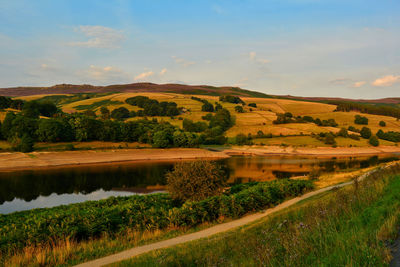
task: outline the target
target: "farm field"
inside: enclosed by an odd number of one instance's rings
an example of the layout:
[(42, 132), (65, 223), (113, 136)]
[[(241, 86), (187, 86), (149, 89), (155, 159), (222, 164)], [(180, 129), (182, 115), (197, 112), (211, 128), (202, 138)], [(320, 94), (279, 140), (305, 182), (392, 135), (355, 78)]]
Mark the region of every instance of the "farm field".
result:
[[(361, 129), (363, 125), (354, 124), (354, 115), (362, 115), (369, 119), (368, 126), (374, 135), (378, 130), (389, 131), (400, 131), (400, 122), (392, 117), (358, 113), (360, 112), (333, 112), (337, 106), (333, 105), (313, 102), (271, 98), (259, 98), (245, 97), (241, 99), (247, 103), (256, 103), (257, 107), (244, 106), (244, 113), (235, 112), (236, 104), (220, 102), (217, 96), (153, 92), (143, 92), (139, 93), (125, 93), (93, 94), (87, 99), (68, 100), (66, 104), (58, 104), (64, 112), (83, 112), (87, 110), (93, 110), (100, 116), (100, 107), (107, 107), (110, 111), (124, 106), (130, 111), (137, 111), (141, 108), (124, 103), (126, 99), (136, 96), (146, 96), (159, 102), (166, 101), (173, 101), (180, 107), (184, 108), (184, 112), (178, 116), (170, 117), (163, 117), (155, 116), (151, 118), (170, 123), (175, 126), (182, 128), (183, 119), (189, 119), (195, 121), (205, 121), (201, 118), (208, 113), (201, 111), (202, 102), (191, 99), (192, 96), (207, 100), (213, 104), (218, 102), (232, 114), (235, 123), (226, 133), (227, 138), (232, 138), (239, 134), (256, 136), (259, 131), (279, 137), (270, 140), (262, 139), (255, 139), (256, 144), (263, 143), (267, 145), (271, 144), (275, 145), (280, 144), (296, 145), (325, 146), (322, 142), (305, 137), (286, 137), (316, 134), (323, 132), (330, 132), (337, 133), (342, 127), (347, 128), (351, 126)], [(338, 123), (338, 127), (319, 126), (313, 123), (298, 123), (272, 124), (278, 113), (290, 112), (295, 116), (309, 116), (323, 120), (334, 119)], [(367, 141), (346, 140), (338, 137), (337, 146), (369, 146)], [(21, 97), (17, 99), (30, 100), (41, 100), (52, 95), (35, 95)], [(389, 145), (394, 143), (382, 140), (380, 144)], [(387, 122), (385, 127), (378, 126), (380, 121)], [(127, 121), (134, 121), (141, 118), (136, 117), (127, 119)], [(4, 112), (0, 113), (0, 119), (5, 117)], [(72, 97), (67, 94), (60, 97)]]

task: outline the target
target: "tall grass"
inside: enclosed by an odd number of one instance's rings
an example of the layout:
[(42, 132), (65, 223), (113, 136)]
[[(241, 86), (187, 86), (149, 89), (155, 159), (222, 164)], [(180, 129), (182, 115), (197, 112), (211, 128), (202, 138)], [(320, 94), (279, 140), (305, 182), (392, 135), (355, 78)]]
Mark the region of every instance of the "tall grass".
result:
[(364, 180), (344, 188), (335, 190), (317, 198), (292, 208), (290, 210), (261, 221), (255, 225), (220, 235), (216, 237), (150, 253), (115, 265), (122, 266), (273, 266), (387, 266), (391, 258), (390, 250), (385, 244), (395, 238), (398, 230), (400, 219), (400, 174), (400, 165), (396, 165), (388, 169), (382, 169), (367, 176)]

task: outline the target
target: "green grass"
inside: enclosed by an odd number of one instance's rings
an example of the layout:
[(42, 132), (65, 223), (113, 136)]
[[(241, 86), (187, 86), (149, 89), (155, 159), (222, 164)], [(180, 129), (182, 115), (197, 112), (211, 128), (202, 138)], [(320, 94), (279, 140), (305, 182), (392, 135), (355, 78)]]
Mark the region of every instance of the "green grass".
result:
[(122, 102), (118, 101), (113, 101), (109, 99), (105, 99), (105, 100), (98, 101), (93, 103), (89, 105), (80, 105), (73, 107), (77, 110), (89, 110), (87, 109), (93, 110), (103, 106), (105, 107), (111, 105), (118, 105), (123, 104)]
[[(325, 194), (296, 206), (267, 219), (263, 219), (256, 224), (233, 231), (221, 234), (215, 237), (149, 253), (114, 265), (118, 266), (387, 266), (390, 260), (390, 252), (385, 243), (394, 239), (398, 230), (400, 219), (400, 175), (394, 175), (387, 171), (380, 171), (368, 177), (365, 181)], [(398, 173), (400, 169), (398, 165), (393, 171)]]

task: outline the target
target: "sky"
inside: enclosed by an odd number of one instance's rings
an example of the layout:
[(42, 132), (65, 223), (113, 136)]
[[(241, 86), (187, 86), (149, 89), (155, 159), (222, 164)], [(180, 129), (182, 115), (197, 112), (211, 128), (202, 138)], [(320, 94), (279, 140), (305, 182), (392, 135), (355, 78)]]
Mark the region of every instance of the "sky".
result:
[(191, 84), (192, 85), (237, 86), (270, 94), (308, 96), (322, 96), (360, 98), (400, 97), (400, 0), (274, 0), (254, 1), (163, 0), (132, 1), (112, 0), (0, 0), (0, 87), (29, 86), (49, 86), (62, 83), (103, 85), (142, 82)]

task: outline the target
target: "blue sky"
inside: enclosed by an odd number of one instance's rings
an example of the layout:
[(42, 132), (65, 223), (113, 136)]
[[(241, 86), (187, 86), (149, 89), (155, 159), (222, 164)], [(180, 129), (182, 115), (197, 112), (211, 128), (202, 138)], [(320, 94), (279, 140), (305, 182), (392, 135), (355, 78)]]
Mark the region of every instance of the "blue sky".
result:
[(47, 86), (61, 83), (106, 85), (108, 84), (142, 82), (200, 84), (237, 86), (272, 94), (285, 94), (309, 96), (336, 96), (357, 98), (400, 97), (400, 1), (391, 0), (333, 0), (207, 1), (150, 0), (146, 1), (75, 0), (38, 0), (32, 1), (0, 0), (0, 87), (23, 86)]

